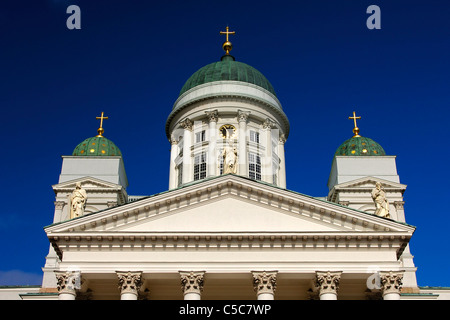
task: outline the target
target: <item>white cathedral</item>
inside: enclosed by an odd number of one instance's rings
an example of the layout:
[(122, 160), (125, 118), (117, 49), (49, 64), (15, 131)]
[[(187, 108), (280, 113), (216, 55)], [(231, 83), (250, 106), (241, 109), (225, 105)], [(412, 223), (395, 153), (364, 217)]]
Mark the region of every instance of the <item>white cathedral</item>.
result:
[(50, 244), (43, 272), (43, 284), (35, 288), (1, 288), (1, 299), (45, 300), (136, 300), (140, 299), (157, 300), (368, 300), (450, 299), (450, 290), (417, 286), (415, 265), (408, 244), (416, 228), (406, 223), (403, 196), (406, 188), (397, 173), (395, 155), (386, 155), (383, 148), (373, 140), (359, 134), (356, 114), (349, 118), (354, 120), (353, 136), (341, 144), (335, 153), (328, 181), (329, 195), (317, 198), (286, 189), (285, 151), (284, 147), (289, 135), (290, 124), (270, 82), (256, 69), (235, 59), (230, 53), (231, 45), (226, 28), (223, 58), (199, 69), (186, 81), (166, 121), (165, 130), (171, 145), (168, 190), (154, 195), (142, 197), (127, 195), (128, 180), (120, 149), (104, 136), (102, 112), (97, 136), (83, 140), (74, 150), (72, 155), (63, 156), (61, 173), (57, 184), (53, 185), (55, 210), (52, 224), (44, 228)]

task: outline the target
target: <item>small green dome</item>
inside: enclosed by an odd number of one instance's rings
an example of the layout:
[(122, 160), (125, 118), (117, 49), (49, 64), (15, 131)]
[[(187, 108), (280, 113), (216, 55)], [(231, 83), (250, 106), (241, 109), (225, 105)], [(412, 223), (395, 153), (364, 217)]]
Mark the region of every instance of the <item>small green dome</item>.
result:
[(254, 68), (244, 63), (236, 61), (231, 55), (224, 55), (220, 61), (209, 64), (201, 68), (192, 75), (185, 83), (180, 92), (180, 95), (193, 88), (199, 85), (211, 82), (228, 80), (233, 81), (238, 81), (250, 83), (258, 86), (270, 92), (276, 96), (274, 88), (263, 74)]
[(74, 156), (122, 156), (120, 149), (110, 140), (102, 136), (96, 136), (84, 140), (84, 141), (77, 145), (72, 154)]
[(383, 148), (376, 142), (372, 139), (360, 136), (355, 136), (343, 142), (335, 152), (335, 156), (385, 156), (386, 154)]

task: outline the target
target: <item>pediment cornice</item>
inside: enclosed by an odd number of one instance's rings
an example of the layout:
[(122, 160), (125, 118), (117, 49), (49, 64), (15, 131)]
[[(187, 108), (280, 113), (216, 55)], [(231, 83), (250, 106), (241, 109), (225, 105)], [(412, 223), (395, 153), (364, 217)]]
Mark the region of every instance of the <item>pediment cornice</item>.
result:
[[(356, 245), (370, 246), (382, 244), (397, 248), (397, 255), (401, 254), (416, 229), (412, 226), (332, 203), (234, 175), (226, 175), (207, 180), (178, 189), (168, 191), (130, 203), (93, 213), (67, 221), (51, 225), (45, 228), (49, 240), (60, 255), (64, 246), (98, 243), (123, 244), (146, 246), (150, 243), (154, 245), (167, 245), (168, 241), (174, 246), (178, 246), (182, 243), (187, 246), (204, 245), (212, 241), (218, 244), (248, 245), (263, 244), (282, 246), (317, 245), (325, 247), (352, 243)], [(166, 215), (176, 214), (191, 206), (205, 204), (216, 200), (220, 197), (229, 197), (271, 208), (275, 211), (287, 213), (301, 218), (335, 227), (335, 231), (313, 232), (309, 231), (287, 232), (282, 230), (274, 232), (177, 232), (127, 231), (127, 225)]]
[(52, 189), (56, 192), (72, 191), (76, 187), (76, 183), (81, 182), (83, 188), (88, 191), (112, 191), (112, 190), (116, 191), (120, 190), (121, 192), (125, 188), (121, 185), (109, 182), (92, 177), (86, 176), (88, 177), (83, 177), (60, 183), (52, 185)]
[(288, 211), (301, 216), (305, 216), (325, 222), (334, 223), (331, 221), (349, 221), (365, 230), (408, 231), (414, 231), (414, 227), (406, 224), (365, 212), (346, 207), (341, 205), (273, 186), (230, 174), (206, 180), (178, 189), (171, 190), (137, 200), (133, 202), (107, 209), (46, 227), (47, 232), (73, 231), (90, 230), (92, 225), (103, 224), (109, 224), (104, 230), (111, 230), (120, 225), (136, 221), (140, 219), (145, 219), (154, 214), (160, 215), (166, 213), (196, 204), (205, 203), (224, 196), (232, 196), (250, 202), (256, 202), (261, 205), (279, 210)]
[(370, 193), (375, 186), (377, 182), (381, 182), (383, 189), (387, 192), (399, 192), (403, 194), (407, 186), (404, 184), (398, 183), (391, 181), (371, 176), (368, 176), (335, 185), (329, 192), (328, 197), (331, 201), (334, 201), (338, 193), (347, 191), (352, 192), (366, 192)]

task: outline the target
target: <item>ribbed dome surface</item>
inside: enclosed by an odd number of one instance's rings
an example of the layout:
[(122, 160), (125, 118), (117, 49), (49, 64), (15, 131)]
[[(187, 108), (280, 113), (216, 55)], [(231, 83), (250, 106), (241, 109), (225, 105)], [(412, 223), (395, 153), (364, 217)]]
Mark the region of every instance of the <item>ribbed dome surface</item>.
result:
[(113, 142), (106, 138), (102, 136), (97, 136), (86, 139), (76, 146), (73, 152), (72, 156), (122, 156), (121, 152), (117, 146)]
[(386, 154), (383, 148), (376, 142), (372, 139), (360, 136), (355, 136), (345, 141), (345, 142), (340, 145), (338, 149), (336, 150), (335, 155), (340, 156), (385, 156)]
[(222, 57), (221, 61), (215, 62), (207, 65), (201, 68), (192, 75), (185, 83), (180, 92), (180, 95), (189, 90), (199, 85), (216, 81), (226, 81), (224, 80), (238, 81), (250, 83), (258, 86), (270, 92), (276, 96), (274, 88), (263, 74), (256, 69), (242, 62), (235, 61), (233, 57), (228, 55)]

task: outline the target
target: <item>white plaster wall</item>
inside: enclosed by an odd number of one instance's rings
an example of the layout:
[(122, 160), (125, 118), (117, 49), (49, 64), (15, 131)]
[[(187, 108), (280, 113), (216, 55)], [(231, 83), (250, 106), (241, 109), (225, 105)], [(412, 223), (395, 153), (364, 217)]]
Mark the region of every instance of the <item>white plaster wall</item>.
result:
[(375, 156), (371, 157), (357, 156), (335, 156), (333, 160), (332, 166), (328, 182), (328, 186), (330, 190), (336, 185), (358, 179), (363, 177), (370, 176), (398, 183), (400, 182), (396, 167), (395, 156)]
[(88, 176), (121, 185), (125, 188), (128, 186), (128, 182), (123, 161), (121, 157), (87, 157), (63, 156), (63, 162), (59, 182), (60, 183)]

